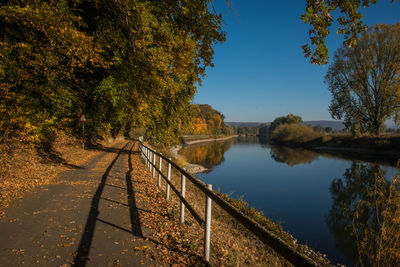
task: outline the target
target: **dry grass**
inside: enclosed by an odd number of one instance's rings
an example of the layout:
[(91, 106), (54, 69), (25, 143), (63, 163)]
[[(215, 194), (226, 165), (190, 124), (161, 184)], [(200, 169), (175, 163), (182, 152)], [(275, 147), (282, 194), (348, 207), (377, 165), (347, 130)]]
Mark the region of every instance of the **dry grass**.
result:
[(324, 134), (316, 132), (309, 126), (297, 124), (283, 124), (279, 126), (273, 131), (272, 136), (273, 141), (278, 142), (290, 143), (291, 142), (298, 143), (302, 143), (311, 141), (321, 137)]

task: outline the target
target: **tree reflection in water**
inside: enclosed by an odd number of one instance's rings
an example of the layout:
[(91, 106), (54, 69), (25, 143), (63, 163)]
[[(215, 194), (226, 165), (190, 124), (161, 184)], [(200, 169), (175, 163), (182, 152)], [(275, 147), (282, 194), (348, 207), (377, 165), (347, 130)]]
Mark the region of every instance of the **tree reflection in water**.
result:
[(219, 142), (214, 142), (192, 145), (183, 148), (179, 153), (184, 156), (190, 163), (199, 164), (203, 166), (208, 169), (212, 168), (213, 166), (221, 164), (224, 160), (223, 154), (233, 145), (234, 141), (233, 138), (225, 141)]
[(355, 265), (364, 266), (400, 266), (400, 185), (399, 181), (400, 177), (395, 177), (391, 182), (385, 179), (386, 172), (377, 165), (365, 163), (353, 163), (351, 167), (346, 170), (342, 178), (335, 179), (330, 186), (333, 202), (331, 209), (326, 219), (327, 224), (337, 241), (339, 248), (352, 260)]
[(293, 148), (282, 146), (271, 146), (270, 154), (273, 159), (278, 162), (285, 163), (291, 167), (298, 164), (310, 163), (314, 160), (315, 160), (319, 158), (319, 154), (306, 149), (298, 148)]

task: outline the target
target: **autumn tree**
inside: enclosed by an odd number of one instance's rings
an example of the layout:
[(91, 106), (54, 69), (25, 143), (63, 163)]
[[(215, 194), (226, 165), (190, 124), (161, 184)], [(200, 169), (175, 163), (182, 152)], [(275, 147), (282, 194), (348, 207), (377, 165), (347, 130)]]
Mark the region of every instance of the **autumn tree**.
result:
[[(334, 11), (338, 16), (337, 21), (339, 25), (337, 32), (339, 34), (344, 34), (344, 46), (352, 47), (356, 44), (358, 35), (366, 30), (367, 26), (363, 23), (362, 19), (363, 17), (360, 11), (360, 7), (368, 7), (372, 4), (376, 4), (377, 0), (306, 0), (306, 8), (305, 12), (301, 17), (302, 21), (307, 24), (310, 24), (309, 36), (309, 40), (307, 44), (303, 45), (303, 52), (305, 56), (310, 58), (310, 62), (316, 64), (327, 64), (329, 58), (328, 53), (328, 49), (326, 45), (326, 38), (330, 33), (332, 24), (334, 21)], [(397, 0), (391, 0), (391, 2), (395, 2)]]
[(332, 100), (329, 108), (332, 118), (337, 119), (343, 119), (346, 128), (357, 134), (357, 132), (369, 132), (376, 134), (383, 130), (385, 120), (394, 117), (399, 113), (400, 104), (400, 24), (393, 25), (377, 25), (367, 31), (362, 36), (354, 47), (350, 47), (344, 46), (336, 51), (334, 58), (334, 62), (329, 69), (324, 81), (327, 83), (332, 94)]
[(274, 119), (274, 121), (270, 124), (269, 129), (270, 132), (273, 132), (279, 125), (286, 124), (298, 124), (302, 123), (302, 118), (299, 116), (291, 114), (289, 114), (286, 116), (278, 117)]
[(1, 135), (29, 142), (37, 138), (42, 130), (48, 126), (65, 130), (76, 135), (80, 132), (77, 126), (80, 114), (85, 113), (88, 119), (88, 131), (94, 139), (103, 133), (117, 134), (131, 127), (146, 128), (148, 138), (158, 142), (169, 143), (177, 139), (186, 125), (190, 122), (190, 102), (196, 91), (196, 84), (201, 83), (207, 67), (212, 65), (214, 44), (225, 41), (225, 34), (222, 30), (222, 17), (211, 10), (208, 0), (168, 1), (139, 1), (129, 0), (113, 1), (105, 0), (59, 1), (29, 0), (25, 1), (9, 0), (0, 3), (0, 87), (1, 93), (0, 112), (1, 116), (0, 131)]
[(83, 78), (90, 74), (90, 70), (98, 68), (107, 69), (110, 64), (101, 56), (102, 48), (94, 41), (93, 37), (79, 30), (83, 23), (79, 18), (67, 11), (61, 1), (57, 6), (46, 2), (32, 1), (27, 1), (23, 4), (18, 1), (9, 1), (7, 5), (3, 3), (0, 9), (0, 68), (0, 93), (1, 97), (0, 108), (0, 132), (7, 136), (16, 137), (23, 141), (33, 142), (37, 141), (42, 131), (57, 122), (61, 125), (70, 125), (70, 119), (77, 116), (82, 110), (83, 99), (91, 85)]
[(230, 126), (225, 124), (224, 121), (225, 116), (224, 115), (207, 104), (192, 104), (191, 107), (191, 113), (192, 121), (188, 128), (187, 133), (194, 134), (222, 134), (231, 135), (233, 131)]

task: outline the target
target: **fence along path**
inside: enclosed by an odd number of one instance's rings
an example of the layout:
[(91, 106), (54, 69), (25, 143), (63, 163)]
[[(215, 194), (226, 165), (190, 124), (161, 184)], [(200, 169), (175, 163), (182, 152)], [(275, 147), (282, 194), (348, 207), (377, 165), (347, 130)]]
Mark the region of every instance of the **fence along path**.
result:
[[(161, 177), (167, 183), (166, 192), (166, 197), (169, 201), (170, 189), (172, 189), (181, 202), (180, 209), (180, 222), (183, 223), (185, 215), (185, 208), (189, 211), (194, 218), (200, 225), (204, 227), (204, 260), (208, 262), (210, 257), (211, 219), (211, 206), (213, 201), (256, 236), (263, 242), (268, 245), (284, 258), (296, 266), (320, 266), (307, 256), (300, 253), (286, 244), (278, 237), (253, 221), (230, 204), (224, 200), (212, 191), (212, 185), (207, 185), (196, 177), (188, 173), (171, 160), (147, 146), (140, 140), (139, 145), (141, 155), (147, 167), (152, 173), (154, 179), (158, 172), (158, 186), (161, 187)], [(200, 216), (185, 198), (186, 178), (191, 182), (206, 195), (205, 214), (205, 219)], [(171, 183), (171, 170), (172, 166), (181, 176), (181, 192)], [(162, 168), (164, 160), (168, 166), (167, 177), (162, 172)], [(157, 156), (159, 160), (157, 168)]]

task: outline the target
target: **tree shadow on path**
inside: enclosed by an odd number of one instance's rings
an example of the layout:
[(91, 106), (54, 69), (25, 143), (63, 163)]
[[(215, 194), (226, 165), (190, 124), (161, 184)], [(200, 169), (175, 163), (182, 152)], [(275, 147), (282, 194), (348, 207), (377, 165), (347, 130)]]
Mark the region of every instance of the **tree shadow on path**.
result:
[(133, 189), (131, 173), (133, 171), (132, 164), (131, 156), (132, 154), (132, 150), (134, 146), (132, 145), (129, 152), (128, 157), (128, 161), (129, 169), (126, 173), (126, 181), (128, 197), (128, 203), (130, 215), (131, 225), (131, 232), (140, 237), (143, 237), (143, 235), (140, 225), (141, 227), (138, 210), (136, 206), (136, 201)]
[[(73, 266), (86, 266), (86, 264), (89, 259), (89, 254), (94, 234), (97, 221), (99, 221), (103, 223), (132, 234), (139, 237), (143, 237), (138, 211), (136, 206), (136, 202), (132, 185), (131, 174), (132, 168), (131, 157), (133, 146), (133, 144), (128, 152), (126, 149), (130, 143), (127, 143), (118, 153), (106, 170), (97, 189), (95, 194), (92, 199), (90, 211), (87, 220), (80, 243), (77, 250)], [(129, 163), (129, 169), (126, 174), (126, 179), (128, 198), (128, 202), (131, 225), (131, 230), (126, 229), (114, 224), (98, 218), (99, 212), (99, 203), (108, 177), (111, 170), (122, 153), (128, 153), (129, 157), (128, 161)]]

